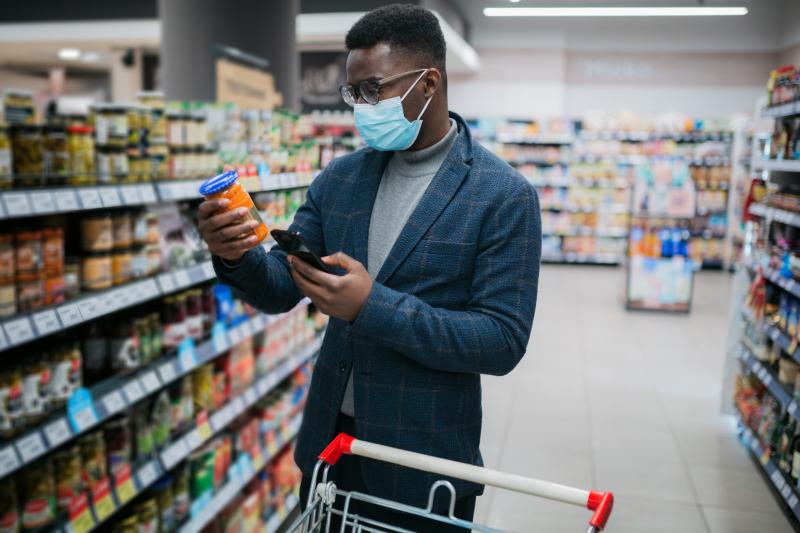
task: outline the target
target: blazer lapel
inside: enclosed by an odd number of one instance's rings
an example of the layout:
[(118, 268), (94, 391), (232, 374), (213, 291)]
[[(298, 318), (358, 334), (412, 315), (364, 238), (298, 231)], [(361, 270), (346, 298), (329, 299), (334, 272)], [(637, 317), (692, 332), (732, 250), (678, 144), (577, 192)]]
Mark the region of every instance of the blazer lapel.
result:
[(386, 165), (391, 154), (387, 152), (373, 151), (365, 156), (365, 165), (357, 171), (362, 173), (355, 183), (355, 189), (350, 212), (350, 229), (352, 237), (349, 241), (350, 248), (346, 253), (363, 264), (367, 268), (368, 255), (367, 251), (370, 220), (378, 188)]
[(471, 155), (471, 151), (467, 149), (470, 139), (468, 133), (465, 134), (461, 128), (467, 127), (460, 125), (458, 137), (439, 170), (432, 181), (398, 237), (376, 278), (378, 283), (385, 283), (403, 262), (448, 204), (455, 194), (469, 171), (470, 167), (467, 163), (471, 158), (465, 157)]

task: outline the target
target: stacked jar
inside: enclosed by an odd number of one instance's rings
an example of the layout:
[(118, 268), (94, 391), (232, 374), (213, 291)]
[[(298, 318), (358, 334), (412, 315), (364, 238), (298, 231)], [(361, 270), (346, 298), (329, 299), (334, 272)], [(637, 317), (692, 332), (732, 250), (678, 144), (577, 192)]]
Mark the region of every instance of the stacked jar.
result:
[(108, 184), (128, 181), (129, 170), (127, 149), (129, 134), (128, 109), (124, 106), (117, 105), (99, 105), (91, 108), (91, 117), (95, 131), (95, 142), (97, 147), (96, 162), (98, 184)]
[(166, 179), (168, 172), (167, 126), (165, 112), (164, 94), (160, 92), (140, 92), (138, 96), (139, 101), (148, 116), (145, 120), (148, 126), (145, 149), (145, 162), (143, 166), (153, 179)]
[[(14, 266), (16, 281), (16, 311), (20, 313), (35, 310), (47, 305), (63, 303), (66, 298), (66, 288), (64, 276), (65, 261), (64, 256), (64, 230), (59, 224), (49, 221), (44, 223), (42, 228), (18, 230), (15, 235)], [(2, 305), (5, 310), (10, 310), (13, 306), (10, 293), (6, 288)], [(7, 264), (3, 266), (6, 276), (9, 270)]]

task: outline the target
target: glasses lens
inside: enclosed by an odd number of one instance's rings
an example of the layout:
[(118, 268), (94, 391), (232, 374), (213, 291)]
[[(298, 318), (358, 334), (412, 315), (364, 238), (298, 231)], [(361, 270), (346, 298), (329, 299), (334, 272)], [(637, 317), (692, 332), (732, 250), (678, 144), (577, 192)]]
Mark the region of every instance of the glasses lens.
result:
[(348, 105), (352, 107), (356, 101), (356, 97), (354, 93), (354, 88), (349, 85), (344, 85), (340, 87), (340, 93), (344, 102)]
[(365, 102), (369, 104), (374, 105), (379, 101), (379, 92), (380, 86), (376, 81), (372, 80), (364, 80), (359, 85), (359, 91), (361, 95)]

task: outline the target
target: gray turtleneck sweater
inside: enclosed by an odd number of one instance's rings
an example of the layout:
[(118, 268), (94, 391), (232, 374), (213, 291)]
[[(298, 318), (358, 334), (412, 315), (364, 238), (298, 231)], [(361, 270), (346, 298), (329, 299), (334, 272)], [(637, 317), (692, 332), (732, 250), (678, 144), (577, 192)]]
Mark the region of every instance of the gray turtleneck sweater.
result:
[[(457, 124), (451, 119), (450, 129), (446, 135), (435, 144), (422, 150), (394, 152), (383, 173), (372, 211), (369, 228), (367, 258), (369, 275), (375, 279), (394, 244), (449, 152), (457, 136)], [(340, 411), (349, 416), (354, 417), (353, 375), (351, 371)]]

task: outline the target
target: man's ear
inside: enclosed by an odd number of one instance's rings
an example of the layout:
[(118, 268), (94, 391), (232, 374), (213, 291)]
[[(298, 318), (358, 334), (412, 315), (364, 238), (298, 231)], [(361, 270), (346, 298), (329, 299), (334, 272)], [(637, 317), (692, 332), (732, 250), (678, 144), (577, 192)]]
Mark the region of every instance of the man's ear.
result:
[(439, 70), (431, 67), (425, 75), (424, 79), (425, 83), (425, 97), (427, 98), (432, 97), (435, 93), (441, 89), (442, 82), (442, 78), (441, 74)]

